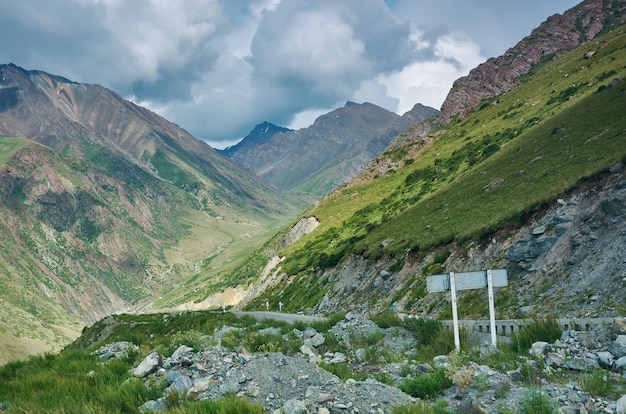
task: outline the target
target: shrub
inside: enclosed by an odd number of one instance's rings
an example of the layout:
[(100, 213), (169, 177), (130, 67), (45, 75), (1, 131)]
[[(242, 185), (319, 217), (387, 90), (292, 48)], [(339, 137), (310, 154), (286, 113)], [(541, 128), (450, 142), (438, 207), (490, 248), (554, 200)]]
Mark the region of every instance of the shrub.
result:
[(613, 385), (611, 381), (609, 372), (600, 368), (596, 368), (592, 373), (583, 374), (580, 380), (581, 388), (591, 394), (601, 396), (607, 396), (613, 394)]
[(442, 324), (436, 320), (417, 318), (406, 318), (403, 323), (403, 327), (407, 329), (417, 337), (423, 345), (427, 346), (434, 342), (442, 328)]
[(543, 320), (536, 319), (527, 325), (521, 328), (511, 336), (511, 341), (510, 345), (512, 350), (521, 354), (526, 354), (534, 342), (541, 341), (552, 343), (561, 337), (562, 330), (558, 322), (554, 316), (550, 316)]
[(547, 396), (540, 392), (536, 391), (530, 391), (524, 398), (521, 402), (519, 410), (520, 414), (551, 414), (556, 412), (557, 410), (554, 402), (550, 400)]
[(392, 414), (435, 414), (434, 408), (425, 402), (421, 401), (416, 403), (407, 403), (403, 405), (399, 406), (393, 407)]
[(371, 319), (377, 326), (383, 329), (386, 329), (391, 327), (402, 326), (403, 322), (398, 315), (390, 312), (384, 312), (377, 315), (372, 316)]
[(424, 374), (404, 382), (399, 387), (401, 390), (414, 397), (425, 399), (437, 397), (439, 395), (446, 389), (452, 385), (451, 380), (446, 376), (446, 372), (444, 368), (439, 368), (430, 373)]

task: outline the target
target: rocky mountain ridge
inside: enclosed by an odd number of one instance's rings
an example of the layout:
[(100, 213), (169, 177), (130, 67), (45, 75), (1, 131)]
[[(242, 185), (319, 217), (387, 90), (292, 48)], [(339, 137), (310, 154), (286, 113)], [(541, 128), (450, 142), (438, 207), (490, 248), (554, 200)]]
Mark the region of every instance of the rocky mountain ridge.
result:
[(365, 169), (369, 162), (384, 150), (392, 138), (412, 124), (436, 114), (436, 110), (419, 104), (402, 116), (393, 113), (370, 103), (358, 104), (349, 101), (343, 108), (339, 108), (319, 117), (311, 126), (295, 131), (278, 131), (262, 142), (242, 141), (241, 146), (229, 148), (227, 156), (279, 188), (289, 191), (297, 191), (314, 200), (324, 195), (339, 185), (348, 181)]
[(255, 126), (251, 132), (238, 143), (234, 145), (218, 151), (219, 152), (227, 157), (232, 158), (237, 153), (254, 151), (255, 147), (263, 144), (275, 134), (281, 132), (288, 132), (292, 131), (291, 129), (277, 126), (269, 122), (265, 121)]
[[(593, 39), (607, 29), (626, 22), (626, 2), (622, 1), (587, 0), (561, 14), (557, 14), (550, 17), (516, 45), (497, 58), (490, 59), (471, 70), (469, 74), (456, 80), (442, 105), (438, 123), (443, 126), (455, 117), (463, 119), (480, 104), (483, 100), (497, 96), (512, 89), (516, 83), (516, 79), (528, 73), (536, 64), (545, 59), (550, 59)], [(598, 45), (589, 44), (589, 51), (594, 50)]]

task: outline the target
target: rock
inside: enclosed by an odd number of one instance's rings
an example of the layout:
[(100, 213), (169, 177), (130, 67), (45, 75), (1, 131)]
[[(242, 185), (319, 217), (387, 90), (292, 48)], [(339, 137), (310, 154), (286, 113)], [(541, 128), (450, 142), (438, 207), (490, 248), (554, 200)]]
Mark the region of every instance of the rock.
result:
[(92, 353), (98, 356), (102, 360), (106, 360), (114, 358), (123, 358), (128, 356), (130, 352), (138, 352), (140, 347), (130, 342), (124, 341), (120, 341), (106, 345), (100, 348)]
[(182, 396), (186, 395), (187, 391), (193, 387), (193, 382), (188, 376), (182, 375), (175, 379), (171, 385), (166, 389), (166, 394), (174, 391), (178, 392), (178, 394)]
[(167, 410), (167, 406), (162, 397), (157, 400), (150, 400), (146, 402), (138, 408), (140, 413), (152, 413), (159, 412)]
[(624, 395), (617, 401), (616, 406), (616, 413), (619, 414), (626, 414), (626, 395)]
[(247, 386), (246, 393), (249, 396), (255, 398), (256, 396), (257, 398), (260, 393), (260, 387), (256, 384), (252, 383)]
[(296, 399), (290, 399), (283, 405), (282, 409), (285, 414), (307, 414), (307, 410), (306, 405), (303, 401)]
[(619, 335), (625, 335), (626, 333), (626, 318), (622, 317), (614, 318), (614, 322), (612, 328), (612, 333)]
[(531, 237), (526, 237), (519, 240), (511, 246), (505, 256), (505, 259), (511, 262), (518, 263), (526, 260), (535, 258), (544, 253), (550, 250), (557, 240), (557, 238), (552, 236), (541, 236), (537, 238)]
[(613, 366), (614, 359), (613, 355), (609, 352), (605, 351), (600, 351), (596, 353), (600, 367), (609, 369)]
[(325, 341), (325, 336), (320, 333), (315, 333), (315, 335), (311, 337), (304, 340), (305, 344), (315, 348), (321, 346)]
[(626, 356), (626, 335), (618, 335), (616, 339), (613, 343), (609, 345), (608, 351), (617, 359), (622, 358), (620, 357)]
[(185, 345), (180, 345), (174, 352), (171, 356), (170, 359), (175, 362), (179, 361), (184, 355), (189, 353), (193, 351), (193, 348), (190, 347)]
[(355, 351), (355, 357), (357, 361), (357, 362), (361, 363), (365, 362), (366, 358), (366, 353), (365, 349), (361, 348), (360, 348)]
[(592, 371), (597, 368), (599, 368), (599, 364), (596, 360), (585, 357), (581, 357), (575, 356), (567, 361), (564, 365), (565, 368), (567, 368), (578, 371), (583, 371), (588, 372)]
[(540, 226), (533, 228), (532, 233), (532, 235), (536, 236), (541, 235), (546, 232), (546, 227), (547, 226), (544, 225)]
[(546, 342), (542, 341), (538, 341), (538, 342), (533, 343), (529, 352), (532, 355), (539, 358), (543, 357), (544, 354), (551, 350), (551, 345)]
[(415, 367), (414, 372), (418, 375), (420, 375), (426, 373), (432, 372), (435, 370), (434, 369), (430, 364), (424, 363), (422, 364), (420, 364)]
[(332, 357), (328, 360), (328, 363), (332, 364), (336, 364), (343, 363), (347, 361), (347, 357), (344, 354), (339, 352), (335, 352)]
[(614, 361), (612, 369), (616, 372), (621, 372), (626, 371), (626, 356), (624, 356)]
[(440, 356), (435, 356), (433, 359), (433, 363), (435, 367), (435, 368), (442, 367), (446, 367), (449, 365), (448, 360), (449, 362), (449, 357), (445, 355), (438, 355)]
[(547, 352), (544, 358), (544, 361), (545, 365), (554, 368), (558, 368), (563, 366), (565, 362), (561, 355), (557, 353), (551, 352)]
[(318, 407), (317, 414), (330, 414), (330, 412), (327, 408), (323, 407), (320, 407), (319, 409)]
[(161, 364), (162, 359), (160, 355), (156, 352), (152, 352), (147, 356), (144, 359), (137, 367), (132, 370), (132, 375), (138, 377), (144, 377), (157, 369)]

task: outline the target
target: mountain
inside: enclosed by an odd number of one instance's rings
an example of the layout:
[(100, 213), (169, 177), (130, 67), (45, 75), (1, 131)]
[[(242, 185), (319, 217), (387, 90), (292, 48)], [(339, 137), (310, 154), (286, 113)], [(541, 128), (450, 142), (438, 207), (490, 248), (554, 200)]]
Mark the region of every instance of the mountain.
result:
[(227, 157), (232, 158), (236, 153), (253, 152), (255, 147), (263, 144), (276, 133), (293, 131), (288, 128), (280, 127), (266, 121), (256, 125), (254, 129), (244, 138), (237, 144), (218, 151), (219, 152)]
[(598, 47), (589, 41), (618, 25), (626, 23), (626, 3), (620, 0), (612, 1), (595, 0), (584, 1), (562, 14), (553, 15), (513, 47), (497, 58), (492, 58), (470, 71), (469, 75), (456, 80), (442, 105), (439, 123), (445, 125), (454, 117), (462, 119), (485, 100), (509, 91), (517, 84), (516, 80), (531, 70), (534, 66), (543, 61), (549, 60), (585, 43), (588, 43), (588, 50), (582, 52), (586, 53)]
[[(626, 36), (620, 22), (624, 20), (623, 2), (586, 1), (562, 16), (548, 19), (549, 23), (561, 21), (569, 37), (586, 39), (592, 21), (597, 37), (572, 49), (562, 45), (558, 35), (553, 46), (528, 36), (514, 49), (535, 56), (534, 48), (551, 50), (549, 58), (541, 59), (504, 90), (491, 83), (488, 76), (472, 85), (475, 90), (494, 92), (478, 103), (467, 103), (468, 111), (443, 121), (432, 119), (416, 124), (396, 137), (387, 149), (364, 172), (317, 203), (275, 236), (263, 269), (240, 308), (261, 309), (264, 302), (283, 302), (288, 311), (320, 312), (393, 310), (433, 317), (451, 317), (444, 294), (427, 294), (425, 277), (432, 274), (505, 267), (511, 277), (510, 286), (499, 291), (498, 307), (506, 317), (531, 313), (576, 316), (624, 314), (623, 299), (624, 243), (619, 235), (626, 232), (624, 178), (626, 116), (625, 86)], [(460, 295), (466, 318), (487, 316), (484, 292), (468, 291)], [(493, 66), (493, 80), (510, 76), (510, 66)], [(460, 80), (449, 94), (458, 94)]]
[(218, 259), (242, 242), (251, 247), (262, 243), (276, 225), (288, 219), (296, 210), (281, 194), (219, 154), (205, 143), (194, 138), (181, 128), (97, 85), (80, 84), (39, 71), (27, 71), (14, 65), (1, 65), (0, 70), (0, 223), (2, 242), (0, 252), (0, 360), (58, 348), (77, 335), (83, 326), (114, 312), (145, 304), (176, 287), (191, 275), (200, 275), (207, 271), (202, 264), (209, 260), (214, 268), (233, 259)]
[[(369, 162), (384, 150), (395, 135), (409, 127), (413, 123), (436, 114), (437, 110), (417, 104), (412, 110), (401, 116), (369, 103), (358, 104), (349, 101), (344, 107), (335, 110), (316, 119), (313, 125), (296, 131), (284, 131), (263, 135), (268, 139), (246, 140), (240, 146), (229, 149), (227, 154), (230, 158), (279, 188), (307, 195), (312, 202), (331, 191), (337, 186), (348, 181), (365, 169)], [(252, 136), (257, 136), (253, 131)]]

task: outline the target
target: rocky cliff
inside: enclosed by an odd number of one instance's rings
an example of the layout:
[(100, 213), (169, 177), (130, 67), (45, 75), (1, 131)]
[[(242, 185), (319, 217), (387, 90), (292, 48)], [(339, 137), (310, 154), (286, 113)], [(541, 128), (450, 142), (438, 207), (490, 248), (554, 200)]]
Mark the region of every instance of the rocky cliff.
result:
[[(528, 73), (534, 65), (545, 59), (550, 59), (594, 38), (601, 33), (626, 21), (626, 2), (620, 1), (586, 0), (562, 14), (557, 14), (549, 18), (515, 46), (506, 51), (504, 55), (490, 59), (471, 70), (470, 74), (455, 81), (441, 108), (438, 124), (445, 125), (455, 117), (463, 119), (485, 99), (497, 96), (512, 89), (519, 77)], [(589, 43), (589, 51), (594, 50), (597, 46)]]

